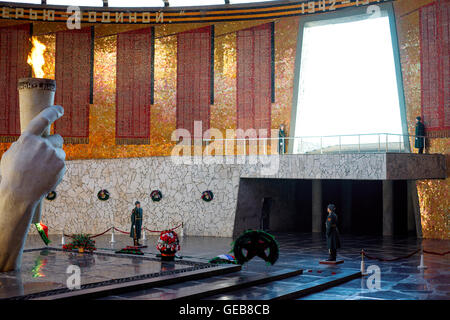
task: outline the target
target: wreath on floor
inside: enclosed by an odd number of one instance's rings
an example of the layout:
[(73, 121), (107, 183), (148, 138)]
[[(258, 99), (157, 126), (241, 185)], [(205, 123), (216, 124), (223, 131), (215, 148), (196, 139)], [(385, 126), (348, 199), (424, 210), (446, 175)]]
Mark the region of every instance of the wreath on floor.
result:
[(110, 194), (107, 189), (103, 189), (98, 192), (97, 196), (99, 200), (104, 201), (108, 200), (110, 196)]
[(157, 202), (159, 202), (162, 198), (162, 194), (160, 190), (153, 190), (150, 195), (152, 200), (152, 201)]
[(209, 190), (202, 192), (202, 194), (201, 199), (206, 202), (209, 202), (213, 200), (214, 196), (213, 192)]
[(91, 253), (96, 250), (95, 240), (92, 240), (89, 234), (79, 233), (81, 234), (75, 234), (71, 236), (72, 241), (61, 248), (64, 250), (71, 251), (77, 249), (83, 249), (83, 251), (89, 252)]
[(212, 264), (237, 264), (237, 262), (234, 256), (227, 254), (222, 254), (209, 260), (208, 262)]
[(57, 195), (56, 191), (52, 191), (48, 193), (46, 197), (46, 199), (50, 201), (54, 200), (57, 196)]
[(121, 250), (115, 251), (115, 253), (124, 254), (140, 255), (144, 255), (144, 254), (138, 247), (134, 246), (127, 246)]
[(269, 264), (272, 265), (278, 260), (279, 254), (279, 247), (277, 242), (273, 236), (261, 230), (247, 230), (240, 236), (236, 240), (233, 244), (232, 252), (234, 253), (234, 256), (239, 264), (243, 264), (249, 261), (256, 256), (260, 257)]

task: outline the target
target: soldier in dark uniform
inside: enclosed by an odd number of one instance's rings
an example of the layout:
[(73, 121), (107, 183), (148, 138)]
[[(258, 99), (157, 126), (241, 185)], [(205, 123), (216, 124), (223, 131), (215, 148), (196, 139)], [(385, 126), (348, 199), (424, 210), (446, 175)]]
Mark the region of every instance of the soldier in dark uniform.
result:
[(341, 248), (340, 247), (340, 242), (339, 233), (337, 227), (337, 216), (335, 212), (335, 204), (329, 204), (327, 208), (328, 214), (326, 221), (326, 229), (327, 247), (329, 251), (329, 257), (326, 261), (336, 261), (337, 249)]
[(135, 203), (135, 207), (132, 211), (131, 218), (131, 224), (130, 237), (133, 238), (135, 247), (136, 246), (140, 246), (139, 240), (141, 237), (141, 232), (143, 215), (143, 211), (141, 207), (140, 208), (140, 203), (141, 202), (137, 201)]
[(419, 154), (423, 154), (424, 147), (425, 143), (424, 139), (425, 133), (425, 127), (423, 123), (421, 122), (421, 118), (419, 115), (417, 118), (416, 116), (415, 139), (415, 148), (416, 148), (420, 149), (418, 151)]
[(286, 151), (286, 144), (285, 139), (286, 135), (285, 131), (284, 124), (282, 124), (280, 125), (279, 134), (279, 143), (278, 150), (279, 154), (284, 154)]

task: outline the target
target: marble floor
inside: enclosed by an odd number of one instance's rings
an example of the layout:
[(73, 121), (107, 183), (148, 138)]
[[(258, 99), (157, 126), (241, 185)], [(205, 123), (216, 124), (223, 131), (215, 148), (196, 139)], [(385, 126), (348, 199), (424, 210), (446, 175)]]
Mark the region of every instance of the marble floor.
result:
[(22, 267), (20, 271), (13, 271), (0, 273), (0, 299), (21, 298), (25, 297), (29, 298), (43, 292), (63, 292), (68, 291), (68, 281), (72, 283), (69, 278), (74, 273), (73, 269), (68, 271), (68, 266), (79, 266), (80, 282), (81, 287), (95, 287), (122, 282), (137, 280), (188, 271), (206, 267), (206, 264), (194, 263), (186, 261), (170, 262), (162, 262), (158, 259), (149, 257), (118, 255), (106, 252), (89, 254), (89, 253), (68, 252), (49, 247), (45, 248), (26, 249), (22, 257)]
[[(369, 255), (386, 259), (404, 256), (423, 246), (426, 251), (441, 252), (450, 251), (450, 240), (419, 240), (412, 237), (377, 237), (342, 235), (342, 248), (338, 253), (338, 257), (345, 260), (344, 264), (333, 266), (319, 265), (318, 261), (327, 257), (325, 238), (321, 234), (274, 233), (280, 247), (280, 258), (274, 266), (268, 266), (258, 257), (243, 267), (242, 274), (268, 274), (288, 269), (304, 269), (304, 274), (263, 285), (255, 286), (211, 297), (207, 299), (265, 299), (275, 292), (282, 294), (284, 290), (324, 277), (332, 273), (359, 270), (361, 260), (360, 252), (363, 248)], [(409, 258), (393, 262), (382, 262), (375, 260), (366, 260), (366, 266), (380, 270), (378, 286), (373, 280), (374, 277), (366, 276), (302, 298), (308, 300), (418, 300), (439, 299), (450, 300), (450, 255), (441, 256), (428, 254), (424, 255), (425, 270), (420, 270), (416, 267), (420, 264), (420, 253)], [(183, 260), (205, 262), (217, 255), (227, 253), (231, 248), (232, 238), (195, 237), (185, 236), (181, 243), (182, 249), (179, 253)], [(110, 234), (96, 238), (96, 244), (100, 252), (111, 252), (130, 244), (131, 240), (127, 235), (116, 235), (114, 244), (110, 244)], [(155, 247), (157, 237), (148, 237), (145, 243), (149, 246), (143, 250), (146, 257), (155, 257), (158, 252)], [(26, 248), (42, 247), (42, 242), (35, 235), (30, 235), (26, 244)], [(60, 247), (61, 236), (51, 235), (50, 239), (54, 241), (49, 246)], [(140, 293), (129, 293), (124, 298), (138, 297)], [(183, 284), (179, 284), (170, 290), (183, 288)], [(196, 283), (200, 285), (206, 283), (206, 279)], [(210, 282), (217, 280), (211, 278)], [(223, 278), (233, 277), (228, 275)]]

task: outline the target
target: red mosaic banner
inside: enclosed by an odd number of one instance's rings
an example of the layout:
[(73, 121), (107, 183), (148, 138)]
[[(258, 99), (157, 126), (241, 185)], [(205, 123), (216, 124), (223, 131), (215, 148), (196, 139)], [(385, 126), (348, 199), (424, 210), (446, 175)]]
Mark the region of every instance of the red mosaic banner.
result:
[[(176, 129), (183, 128), (188, 130), (193, 138), (194, 136), (194, 121), (202, 121), (202, 134), (210, 128), (210, 119), (211, 85), (212, 45), (212, 28), (210, 26), (193, 30), (177, 34), (177, 98), (176, 121)], [(201, 139), (203, 136), (195, 136), (196, 139)]]
[[(421, 72), (422, 94), (422, 114), (427, 131), (442, 131), (446, 132), (445, 136), (448, 136), (450, 125), (450, 62), (449, 35), (450, 5), (450, 1), (438, 1), (426, 6), (422, 7), (420, 11), (420, 29), (421, 51)], [(436, 133), (431, 133), (432, 136), (441, 136)]]
[(271, 126), (272, 72), (272, 25), (270, 23), (243, 30), (237, 31), (237, 128), (245, 130), (250, 129), (267, 129), (269, 135)]
[(89, 109), (91, 101), (92, 88), (93, 46), (93, 32), (91, 28), (84, 28), (77, 30), (72, 30), (57, 32), (56, 37), (55, 77), (56, 83), (55, 103), (64, 107), (64, 116), (60, 119), (56, 121), (54, 126), (55, 132), (59, 134), (63, 137), (66, 144), (89, 144)]
[(20, 135), (20, 121), (19, 104), (17, 87), (19, 78), (29, 77), (31, 69), (27, 63), (27, 57), (31, 48), (29, 39), (30, 39), (31, 24), (24, 24), (23, 25), (0, 28), (0, 121), (0, 142), (12, 142), (18, 139)]
[(133, 31), (121, 33), (117, 34), (117, 65), (116, 74), (117, 78), (116, 99), (116, 144), (150, 144), (150, 109), (152, 101), (152, 74), (153, 28), (146, 28)]

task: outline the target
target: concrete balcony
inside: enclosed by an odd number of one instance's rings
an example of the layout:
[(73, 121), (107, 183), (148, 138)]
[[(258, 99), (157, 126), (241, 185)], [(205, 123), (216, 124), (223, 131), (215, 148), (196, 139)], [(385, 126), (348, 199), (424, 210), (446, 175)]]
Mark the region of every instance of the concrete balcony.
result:
[(439, 154), (386, 153), (346, 153), (342, 154), (309, 154), (260, 156), (252, 163), (242, 164), (241, 173), (241, 178), (266, 178), (289, 179), (326, 179), (349, 180), (410, 180), (433, 179), (445, 179), (447, 176), (446, 159), (445, 155)]

